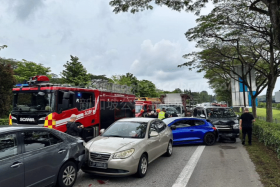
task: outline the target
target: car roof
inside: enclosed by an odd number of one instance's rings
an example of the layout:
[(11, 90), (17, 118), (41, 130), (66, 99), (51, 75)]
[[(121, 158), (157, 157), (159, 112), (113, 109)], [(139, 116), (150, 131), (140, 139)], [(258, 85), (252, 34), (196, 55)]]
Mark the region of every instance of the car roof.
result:
[(210, 108), (220, 108), (229, 109), (231, 107), (227, 107), (213, 106), (198, 106), (194, 108), (207, 108), (205, 109)]
[(155, 118), (150, 118), (139, 117), (135, 118), (124, 118), (117, 121), (123, 121), (138, 122), (147, 122), (147, 123), (151, 121), (157, 119)]
[(48, 128), (42, 127), (28, 125), (20, 126), (14, 126), (4, 125), (0, 125), (0, 132), (4, 132), (13, 131), (20, 130), (35, 129), (42, 129), (42, 128), (46, 129)]

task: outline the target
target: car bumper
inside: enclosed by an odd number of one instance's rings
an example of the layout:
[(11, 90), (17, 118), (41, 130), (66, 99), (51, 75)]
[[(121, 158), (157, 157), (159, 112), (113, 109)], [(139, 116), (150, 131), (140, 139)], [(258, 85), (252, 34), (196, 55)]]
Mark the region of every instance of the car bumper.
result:
[(235, 129), (234, 131), (227, 132), (219, 131), (219, 137), (224, 138), (238, 138), (239, 136), (239, 130)]
[(103, 169), (91, 167), (89, 165), (89, 160), (86, 161), (82, 166), (81, 170), (87, 173), (90, 173), (98, 175), (109, 176), (126, 176), (131, 175), (136, 173), (138, 168), (139, 159), (136, 159), (132, 157), (128, 157), (130, 158), (122, 159), (111, 159), (107, 162), (108, 166), (108, 168), (107, 169)]

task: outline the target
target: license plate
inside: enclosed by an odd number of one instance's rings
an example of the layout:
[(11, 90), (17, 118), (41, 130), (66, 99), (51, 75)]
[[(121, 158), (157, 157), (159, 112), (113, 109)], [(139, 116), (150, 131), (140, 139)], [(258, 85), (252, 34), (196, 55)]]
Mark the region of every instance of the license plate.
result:
[(107, 169), (107, 163), (95, 162), (89, 162), (89, 166), (92, 167), (98, 168)]
[(233, 136), (233, 134), (231, 132), (230, 134), (226, 134), (226, 136)]

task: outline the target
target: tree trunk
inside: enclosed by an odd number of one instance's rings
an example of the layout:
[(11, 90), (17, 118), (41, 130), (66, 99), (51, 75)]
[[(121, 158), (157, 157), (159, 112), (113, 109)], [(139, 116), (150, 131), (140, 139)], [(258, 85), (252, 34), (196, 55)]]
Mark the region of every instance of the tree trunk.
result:
[(268, 79), (268, 83), (266, 95), (266, 121), (269, 122), (273, 122), (272, 103), (272, 97), (274, 88), (276, 83), (277, 77), (278, 76), (272, 75), (274, 73), (272, 72), (270, 76), (271, 78)]
[(267, 6), (268, 10), (268, 14), (270, 18), (271, 23), (273, 30), (273, 36), (275, 40), (275, 43), (278, 48), (280, 48), (280, 10), (280, 1), (278, 0), (260, 0)]
[(256, 96), (252, 97), (254, 96), (251, 96), (252, 100), (252, 111), (254, 118), (257, 118), (257, 114), (256, 101)]
[(273, 121), (272, 112), (272, 95), (273, 89), (269, 86), (268, 86), (266, 94), (266, 120), (267, 122), (271, 122)]

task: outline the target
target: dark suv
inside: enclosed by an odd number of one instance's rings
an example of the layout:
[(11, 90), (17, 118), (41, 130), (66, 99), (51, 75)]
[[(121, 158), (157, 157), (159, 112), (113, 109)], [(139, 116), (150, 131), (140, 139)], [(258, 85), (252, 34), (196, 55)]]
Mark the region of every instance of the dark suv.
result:
[(193, 117), (202, 118), (206, 119), (212, 123), (218, 130), (220, 139), (221, 138), (229, 138), (233, 141), (235, 142), (237, 137), (239, 137), (239, 130), (238, 115), (236, 115), (232, 109), (227, 107), (214, 107), (208, 106), (210, 107), (198, 107), (194, 108), (193, 113)]

